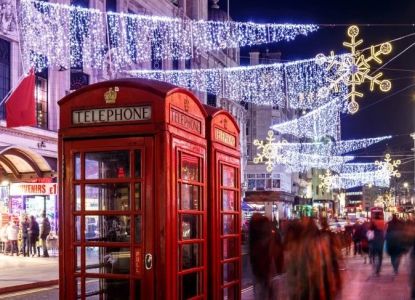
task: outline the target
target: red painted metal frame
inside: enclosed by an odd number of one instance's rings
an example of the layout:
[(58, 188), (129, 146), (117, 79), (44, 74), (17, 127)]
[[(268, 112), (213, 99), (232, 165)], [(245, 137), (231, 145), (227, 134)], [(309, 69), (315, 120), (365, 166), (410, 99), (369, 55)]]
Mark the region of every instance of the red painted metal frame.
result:
[[(239, 129), (237, 124), (231, 115), (225, 111), (208, 107), (205, 107), (208, 113), (208, 120), (207, 124), (209, 157), (209, 190), (208, 194), (209, 200), (209, 217), (210, 221), (209, 234), (209, 299), (241, 299), (242, 258), (241, 255), (241, 213), (240, 198), (241, 200), (240, 163)], [(222, 186), (223, 173), (222, 169), (224, 165), (234, 169), (235, 173), (235, 186), (232, 188)], [(223, 201), (222, 196), (222, 190), (234, 191), (235, 209), (232, 211), (226, 211), (222, 210)], [(223, 216), (224, 214), (237, 216), (234, 223), (235, 231), (233, 234), (223, 234)], [(224, 272), (223, 268), (225, 263), (232, 263), (236, 264), (236, 269), (235, 280), (225, 283), (223, 276)], [(231, 239), (235, 241), (235, 249), (236, 253), (230, 258), (223, 258), (224, 253), (223, 244), (227, 239)], [(215, 130), (219, 130), (230, 136), (234, 137), (234, 144), (230, 144), (228, 140), (219, 140), (215, 134)], [(235, 294), (225, 297), (224, 292), (225, 288), (233, 288)]]
[[(85, 240), (74, 245), (75, 214), (84, 215), (84, 212), (74, 212), (72, 208), (75, 201), (72, 190), (74, 180), (72, 158), (75, 152), (103, 151), (111, 149), (128, 150), (141, 149), (146, 153), (141, 165), (146, 168), (145, 178), (127, 180), (130, 184), (130, 197), (134, 196), (134, 182), (142, 181), (147, 204), (142, 212), (135, 211), (134, 201), (131, 206), (130, 217), (142, 213), (145, 219), (142, 223), (146, 231), (145, 238), (145, 247), (138, 256), (143, 262), (146, 251), (153, 252), (153, 268), (151, 272), (141, 268), (143, 281), (141, 295), (143, 299), (178, 299), (179, 260), (177, 255), (180, 242), (177, 235), (179, 226), (176, 189), (177, 183), (177, 155), (181, 152), (200, 158), (202, 174), (200, 185), (203, 189), (202, 194), (202, 230), (203, 236), (199, 241), (202, 245), (202, 262), (199, 269), (203, 277), (200, 287), (201, 292), (196, 299), (208, 299), (207, 292), (208, 268), (207, 261), (208, 246), (207, 211), (207, 146), (205, 124), (207, 114), (198, 100), (188, 91), (166, 84), (149, 80), (124, 79), (98, 83), (79, 90), (60, 100), (59, 163), (60, 195), (59, 199), (60, 233), (60, 299), (74, 299), (75, 287), (74, 275), (75, 269), (75, 245), (86, 245)], [(82, 125), (73, 126), (71, 117), (74, 110), (132, 106), (133, 105), (150, 105), (152, 110), (151, 120), (134, 122)], [(131, 229), (131, 239), (129, 243), (110, 243), (115, 246), (129, 245), (131, 250), (130, 274), (125, 277), (130, 279), (130, 288), (133, 293), (132, 281), (139, 277), (135, 272), (134, 226)], [(105, 104), (104, 93), (115, 86), (119, 88), (116, 104)], [(111, 180), (92, 180), (89, 182), (125, 182), (124, 178)], [(124, 278), (123, 275), (101, 275), (93, 274), (94, 278), (101, 277)], [(90, 246), (108, 245), (102, 242), (89, 242)], [(112, 211), (107, 213), (125, 215), (125, 211)], [(130, 152), (131, 164), (134, 164), (134, 154)], [(91, 215), (108, 214), (94, 211)], [(74, 183), (85, 184), (86, 181), (81, 180)], [(82, 221), (81, 232), (84, 232), (85, 226)], [(130, 224), (134, 225), (134, 218)]]
[[(65, 182), (66, 199), (72, 199), (63, 203), (64, 208), (65, 232), (64, 236), (68, 239), (64, 245), (63, 254), (69, 254), (65, 265), (68, 270), (64, 277), (68, 282), (64, 299), (77, 299), (75, 280), (80, 277), (81, 282), (81, 298), (85, 299), (85, 278), (103, 278), (126, 279), (130, 281), (130, 295), (134, 297), (135, 292), (133, 283), (137, 280), (142, 280), (142, 285), (152, 290), (154, 274), (154, 269), (145, 272), (143, 276), (135, 273), (136, 267), (135, 254), (136, 245), (134, 241), (135, 233), (135, 217), (140, 215), (143, 217), (142, 224), (144, 224), (142, 232), (143, 240), (141, 248), (142, 253), (154, 253), (154, 216), (152, 183), (153, 179), (153, 166), (144, 162), (153, 160), (153, 138), (146, 137), (144, 138), (120, 138), (116, 140), (116, 146), (111, 145), (112, 141), (107, 139), (75, 141), (66, 142), (65, 157), (69, 168)], [(130, 177), (118, 179), (85, 179), (85, 152), (108, 151), (129, 150)], [(130, 210), (124, 211), (98, 211), (85, 209), (85, 184), (105, 184), (107, 183), (127, 183), (129, 187)], [(86, 247), (124, 247), (130, 249), (130, 275), (86, 273), (85, 256)], [(126, 215), (130, 217), (130, 242), (93, 242), (85, 240), (85, 216), (91, 216), (110, 215)], [(133, 153), (140, 149), (142, 157), (141, 172), (145, 177), (135, 178), (135, 157)], [(81, 163), (81, 179), (75, 179), (73, 158), (76, 153), (80, 153)], [(75, 206), (74, 188), (77, 184), (81, 188), (81, 209), (76, 211)], [(136, 210), (135, 186), (138, 182), (142, 183), (140, 197), (141, 204), (140, 210)], [(81, 241), (77, 241), (75, 235), (75, 219), (78, 215), (81, 220)], [(75, 248), (81, 248), (81, 272), (76, 272)], [(154, 295), (150, 294), (142, 295), (147, 299), (153, 299)]]

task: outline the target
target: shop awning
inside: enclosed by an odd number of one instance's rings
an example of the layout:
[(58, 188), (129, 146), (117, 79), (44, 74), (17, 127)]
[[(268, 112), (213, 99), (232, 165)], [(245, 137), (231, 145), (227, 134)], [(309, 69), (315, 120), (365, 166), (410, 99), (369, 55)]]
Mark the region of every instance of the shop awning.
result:
[(18, 146), (4, 146), (0, 148), (0, 170), (3, 174), (3, 176), (11, 177), (17, 179), (51, 176), (54, 172), (51, 166), (43, 156), (33, 150), (24, 147)]

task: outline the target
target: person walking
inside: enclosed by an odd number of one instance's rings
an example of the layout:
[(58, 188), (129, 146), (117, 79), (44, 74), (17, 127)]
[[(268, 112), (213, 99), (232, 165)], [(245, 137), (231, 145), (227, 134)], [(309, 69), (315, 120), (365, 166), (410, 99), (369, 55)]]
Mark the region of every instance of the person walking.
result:
[(403, 241), (402, 237), (403, 233), (403, 226), (402, 222), (398, 219), (396, 215), (394, 214), (391, 221), (387, 223), (386, 237), (385, 235), (386, 243), (386, 247), (387, 253), (390, 255), (392, 267), (393, 265), (394, 274), (397, 275), (398, 273), (401, 257), (404, 251), (403, 246)]
[(26, 215), (24, 219), (21, 223), (22, 241), (22, 247), (21, 252), (22, 252), (24, 257), (29, 256), (29, 237), (28, 233), (29, 227), (30, 224), (27, 216)]
[(43, 216), (42, 224), (40, 232), (40, 236), (42, 243), (43, 257), (49, 257), (48, 251), (47, 248), (46, 240), (50, 232), (51, 228), (49, 220), (45, 213), (41, 216)]
[(7, 238), (9, 243), (10, 249), (10, 254), (12, 257), (15, 252), (17, 257), (18, 255), (18, 244), (17, 246), (18, 235), (19, 229), (17, 225), (17, 221), (10, 221), (9, 225), (7, 228)]
[(272, 223), (268, 218), (259, 214), (254, 214), (251, 219), (249, 227), (249, 253), (254, 282), (254, 300), (268, 300), (273, 299), (273, 293), (271, 281), (274, 267), (273, 254), (273, 246)]
[[(30, 216), (30, 222), (28, 231), (29, 245), (29, 252), (32, 256), (33, 258), (36, 254), (36, 244), (38, 240), (39, 236), (39, 226), (34, 216)], [(40, 256), (40, 254), (38, 251), (38, 256)]]
[(374, 263), (374, 271), (376, 276), (379, 276), (382, 264), (383, 254), (384, 241), (384, 237), (385, 223), (382, 217), (379, 215), (380, 216), (375, 216), (372, 222), (371, 229), (372, 231), (373, 229), (374, 236), (372, 242), (372, 248), (373, 254), (372, 252)]

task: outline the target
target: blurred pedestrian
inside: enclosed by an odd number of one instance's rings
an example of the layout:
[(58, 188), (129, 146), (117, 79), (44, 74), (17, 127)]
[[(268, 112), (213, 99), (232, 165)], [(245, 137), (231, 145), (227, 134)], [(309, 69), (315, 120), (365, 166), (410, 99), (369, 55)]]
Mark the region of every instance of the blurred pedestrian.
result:
[(351, 246), (352, 242), (353, 230), (354, 229), (352, 224), (351, 224), (349, 220), (347, 220), (347, 222), (344, 228), (344, 240), (346, 251), (346, 255), (350, 255)]
[(383, 255), (384, 239), (385, 223), (381, 215), (375, 215), (371, 225), (371, 230), (373, 230), (372, 251), (374, 265), (374, 269), (375, 275), (379, 276), (382, 264)]
[[(39, 238), (39, 225), (34, 216), (32, 216), (34, 215), (30, 216), (30, 222), (28, 231), (29, 243), (29, 252), (33, 258), (36, 254), (36, 250), (37, 248), (36, 244)], [(39, 250), (38, 252), (37, 250), (37, 255), (40, 256)]]
[(29, 226), (30, 224), (27, 216), (25, 216), (23, 221), (21, 222), (21, 226), (20, 226), (22, 234), (22, 241), (21, 252), (22, 252), (24, 257), (27, 256), (29, 256), (29, 238), (28, 234)]
[(10, 254), (12, 257), (15, 252), (17, 257), (18, 255), (18, 247), (17, 243), (18, 237), (19, 228), (16, 221), (11, 221), (10, 220), (9, 225), (7, 228), (7, 237), (10, 249)]
[(273, 299), (273, 293), (271, 281), (274, 269), (273, 248), (272, 223), (268, 218), (259, 214), (254, 214), (251, 219), (249, 227), (249, 252), (254, 284), (254, 298), (257, 300), (264, 300)]
[(49, 257), (48, 251), (47, 248), (46, 240), (50, 232), (51, 228), (51, 226), (48, 218), (45, 212), (42, 216), (43, 216), (42, 224), (40, 232), (40, 238), (42, 242), (43, 253), (43, 257)]
[(397, 218), (396, 214), (394, 214), (391, 221), (388, 222), (387, 227), (385, 239), (386, 239), (386, 249), (391, 258), (391, 263), (393, 267), (394, 273), (396, 276), (398, 273), (401, 257), (404, 251), (403, 244), (403, 233), (404, 235), (403, 228), (403, 223)]
[(365, 238), (365, 233), (364, 228), (360, 220), (355, 223), (354, 228), (353, 238), (354, 246), (354, 255), (358, 254), (362, 254), (361, 241), (362, 243), (363, 238)]

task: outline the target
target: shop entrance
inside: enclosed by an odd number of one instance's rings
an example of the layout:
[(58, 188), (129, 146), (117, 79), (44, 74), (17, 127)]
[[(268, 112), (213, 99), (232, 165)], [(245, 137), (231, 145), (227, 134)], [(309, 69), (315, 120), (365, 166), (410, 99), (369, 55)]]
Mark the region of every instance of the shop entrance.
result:
[(65, 176), (65, 189), (66, 193), (64, 206), (65, 220), (70, 220), (69, 224), (65, 224), (65, 236), (69, 237), (70, 243), (65, 244), (64, 253), (73, 263), (71, 272), (66, 272), (66, 287), (67, 299), (153, 299), (153, 292), (154, 218), (153, 198), (151, 189), (153, 177), (153, 139), (149, 137), (133, 137), (135, 138), (93, 139), (78, 141), (66, 141), (64, 147), (64, 160), (69, 170)]

